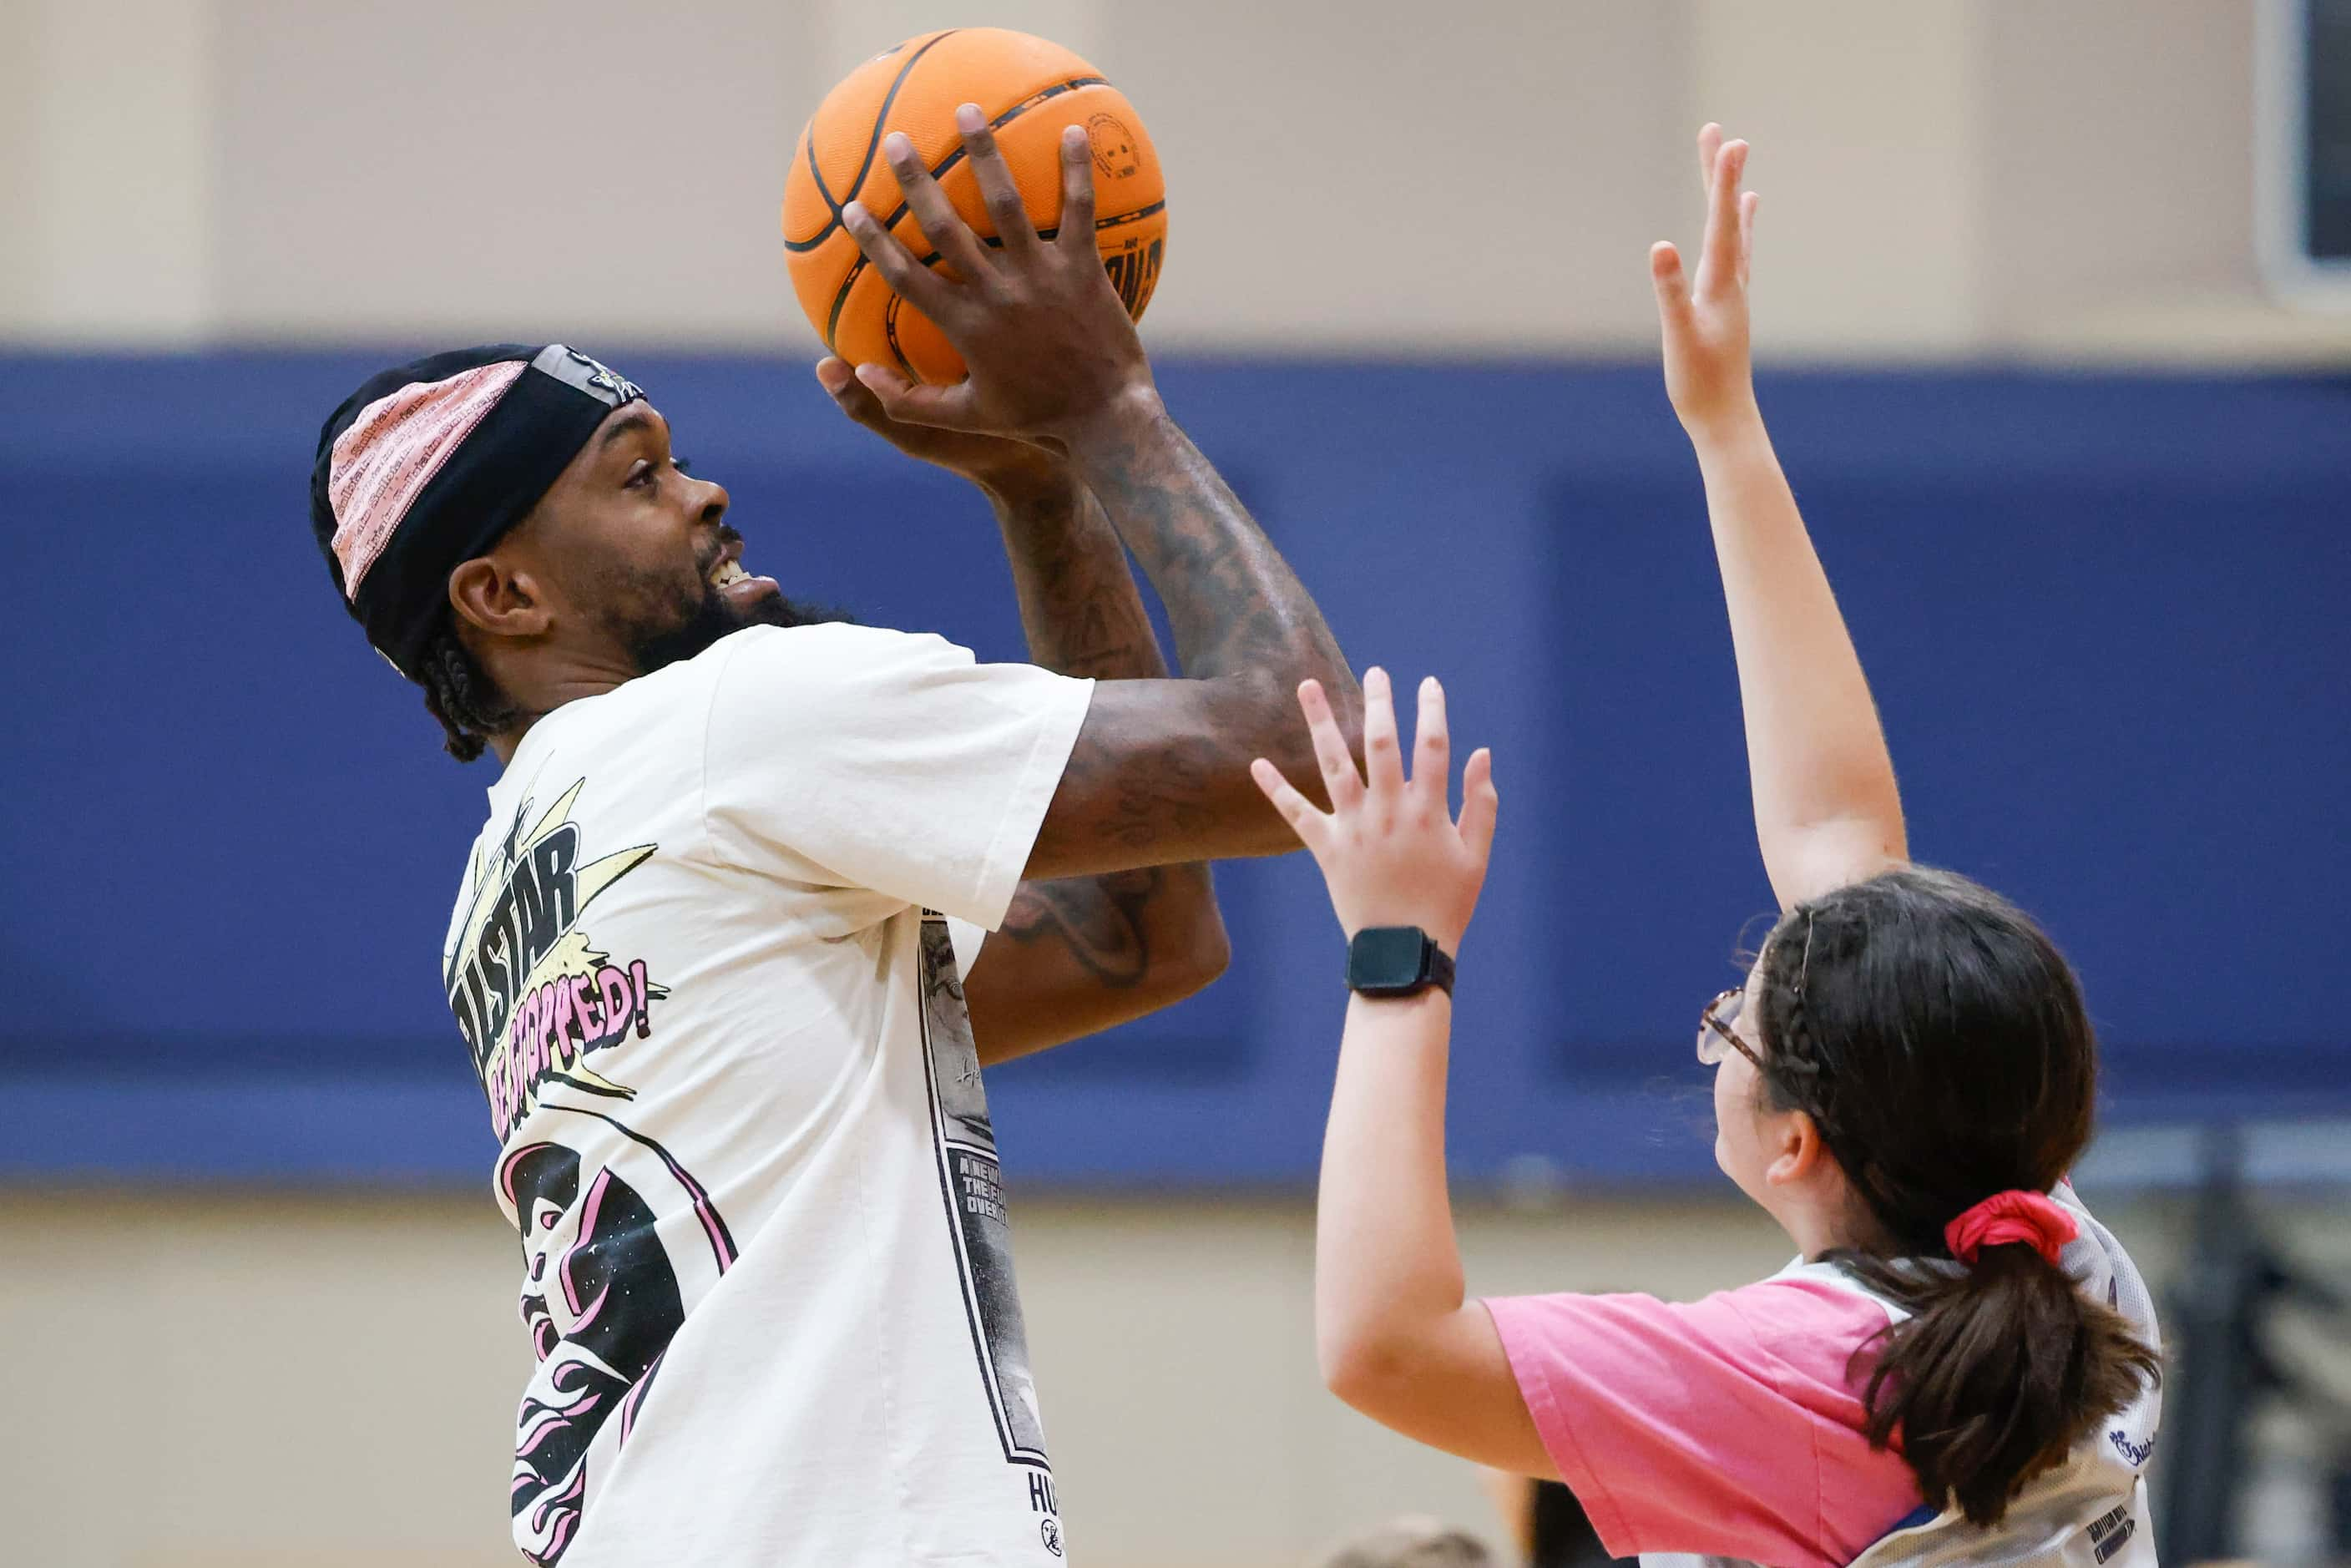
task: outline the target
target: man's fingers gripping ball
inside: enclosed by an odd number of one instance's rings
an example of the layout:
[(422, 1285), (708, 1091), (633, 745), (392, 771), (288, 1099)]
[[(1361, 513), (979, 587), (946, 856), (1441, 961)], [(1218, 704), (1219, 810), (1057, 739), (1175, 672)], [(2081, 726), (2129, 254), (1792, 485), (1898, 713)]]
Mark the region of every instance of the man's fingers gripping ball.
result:
[(875, 392), (860, 381), (853, 367), (839, 357), (829, 356), (819, 361), (815, 372), (820, 385), (852, 421), (870, 429), (881, 429), (891, 421)]
[[(968, 283), (984, 277), (994, 269), (985, 247), (919, 159), (910, 136), (895, 131), (884, 138), (881, 148), (893, 175), (897, 179), (905, 203), (924, 238), (954, 272)], [(967, 122), (980, 120), (977, 107), (966, 104), (956, 113), (958, 128), (963, 130), (967, 153), (972, 141)], [(981, 178), (980, 165), (973, 160), (974, 177)], [(995, 171), (1008, 183), (998, 162)], [(987, 183), (981, 177), (983, 193)]]
[[(1085, 127), (1074, 125), (1064, 128), (1061, 141), (1062, 193), (1056, 243), (1062, 250), (1083, 256), (1098, 256), (1096, 237), (1096, 190), (1092, 143)], [(1140, 306), (1132, 307), (1139, 318)]]
[[(1006, 277), (1028, 273), (1049, 248), (1041, 236), (1052, 230), (1054, 258), (1106, 274), (1125, 314), (1139, 319), (1155, 289), (1165, 255), (1168, 214), (1164, 172), (1140, 114), (1104, 70), (1050, 40), (999, 27), (956, 27), (920, 34), (858, 66), (828, 92), (802, 132), (787, 165), (781, 225), (787, 266), (800, 308), (829, 350), (854, 365), (880, 361), (925, 384), (950, 385), (967, 371), (959, 350), (968, 320), (943, 321), (932, 313), (941, 297), (909, 271), (919, 261), (971, 286), (959, 296), (973, 305), (988, 277), (982, 262)], [(883, 228), (899, 242), (895, 253), (874, 246)]]
[(887, 231), (862, 202), (851, 201), (842, 207), (841, 223), (873, 269), (894, 290), (935, 319), (951, 314), (955, 301), (954, 285), (921, 264), (894, 235)]
[(986, 209), (1006, 255), (1018, 260), (1031, 256), (1039, 248), (1038, 230), (1023, 203), (1013, 176), (977, 104), (966, 103), (956, 110), (956, 124)]

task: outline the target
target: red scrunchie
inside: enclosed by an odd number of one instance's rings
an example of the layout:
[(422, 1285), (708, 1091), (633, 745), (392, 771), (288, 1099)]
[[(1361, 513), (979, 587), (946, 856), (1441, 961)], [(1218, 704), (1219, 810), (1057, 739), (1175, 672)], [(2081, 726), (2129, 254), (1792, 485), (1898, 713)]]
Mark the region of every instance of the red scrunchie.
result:
[(2078, 1236), (2078, 1225), (2067, 1210), (2043, 1193), (2012, 1190), (1993, 1195), (1961, 1213), (1947, 1226), (1944, 1234), (1949, 1252), (1962, 1264), (1972, 1265), (1985, 1247), (2028, 1242), (2053, 1265), (2059, 1263), (2062, 1249)]

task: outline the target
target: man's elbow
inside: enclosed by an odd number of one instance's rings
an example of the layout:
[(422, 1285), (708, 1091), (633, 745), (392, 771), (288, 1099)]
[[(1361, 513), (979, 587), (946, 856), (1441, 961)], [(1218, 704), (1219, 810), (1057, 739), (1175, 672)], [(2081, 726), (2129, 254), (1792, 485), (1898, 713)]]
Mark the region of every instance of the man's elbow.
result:
[(1196, 941), (1189, 967), (1194, 991), (1203, 989), (1223, 977), (1229, 967), (1232, 955), (1229, 940), (1220, 918), (1212, 913), (1206, 931)]
[(1219, 915), (1212, 903), (1195, 930), (1165, 965), (1155, 965), (1155, 1007), (1168, 1006), (1199, 993), (1223, 976), (1229, 967), (1232, 948)]

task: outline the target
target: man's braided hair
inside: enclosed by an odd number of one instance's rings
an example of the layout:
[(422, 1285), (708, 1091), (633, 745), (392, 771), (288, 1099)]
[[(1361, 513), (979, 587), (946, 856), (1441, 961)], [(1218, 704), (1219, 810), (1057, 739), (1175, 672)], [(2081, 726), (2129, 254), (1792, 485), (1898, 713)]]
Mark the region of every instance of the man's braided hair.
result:
[(509, 729), (520, 716), (517, 708), (467, 650), (446, 617), (433, 634), (419, 660), (415, 678), (423, 688), (425, 706), (444, 730), (444, 751), (461, 762), (471, 762), (483, 755), (487, 738)]

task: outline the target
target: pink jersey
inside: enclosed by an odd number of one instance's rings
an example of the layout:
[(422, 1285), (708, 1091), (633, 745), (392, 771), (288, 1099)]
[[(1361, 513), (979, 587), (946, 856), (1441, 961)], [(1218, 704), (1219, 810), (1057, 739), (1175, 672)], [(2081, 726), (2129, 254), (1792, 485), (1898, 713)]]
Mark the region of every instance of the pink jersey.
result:
[[(1614, 1555), (1699, 1556), (1793, 1568), (1904, 1568), (1959, 1563), (2054, 1568), (2154, 1568), (2142, 1470), (2153, 1448), (2161, 1403), (2156, 1385), (2088, 1435), (2064, 1464), (2027, 1483), (2001, 1524), (1980, 1531), (1957, 1513), (1927, 1506), (1900, 1452), (1870, 1448), (1864, 1399), (1876, 1337), (1902, 1313), (1831, 1265), (1797, 1261), (1773, 1278), (1679, 1305), (1640, 1295), (1554, 1295), (1487, 1300), (1521, 1395), (1559, 1474), (1579, 1496), (1604, 1546)], [(2062, 1183), (2052, 1194), (2083, 1226), (2062, 1262), (2085, 1292), (2116, 1308), (2148, 1344), (2160, 1346), (2150, 1300), (2121, 1246)]]
[(1488, 1300), (1516, 1378), (1546, 1448), (1612, 1553), (1695, 1552), (1798, 1568), (1842, 1568), (1922, 1504), (1915, 1477), (1897, 1452), (1872, 1449), (1863, 1433), (1869, 1343), (1890, 1324), (1885, 1307), (1798, 1270), (1685, 1305), (1640, 1295), (1552, 1295)]

